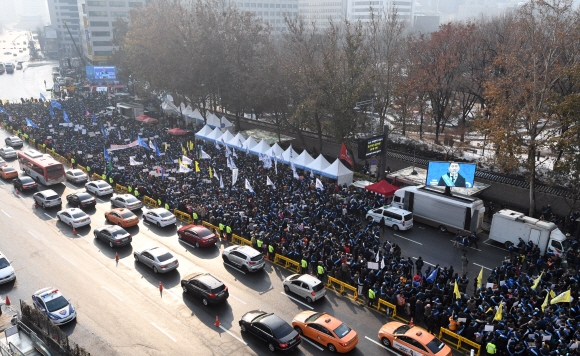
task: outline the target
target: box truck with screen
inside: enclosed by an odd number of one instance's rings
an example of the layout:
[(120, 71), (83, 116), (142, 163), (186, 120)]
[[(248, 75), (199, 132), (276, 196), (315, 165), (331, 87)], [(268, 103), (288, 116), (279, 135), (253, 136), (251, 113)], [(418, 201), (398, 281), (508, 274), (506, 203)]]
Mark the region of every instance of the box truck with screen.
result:
[(479, 232), (482, 230), (482, 226), (485, 209), (483, 201), (474, 197), (455, 193), (451, 195), (447, 195), (439, 190), (424, 186), (410, 186), (401, 188), (395, 192), (392, 205), (400, 208), (406, 210), (413, 212), (415, 220), (438, 228), (442, 231), (447, 231), (456, 232), (460, 231)]

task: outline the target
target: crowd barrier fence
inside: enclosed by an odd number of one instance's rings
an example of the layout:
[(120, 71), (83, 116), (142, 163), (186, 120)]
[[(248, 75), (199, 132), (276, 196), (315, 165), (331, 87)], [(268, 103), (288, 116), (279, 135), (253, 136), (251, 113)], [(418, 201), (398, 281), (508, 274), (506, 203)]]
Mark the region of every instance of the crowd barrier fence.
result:
[(182, 211), (175, 209), (174, 212), (174, 214), (178, 220), (182, 221), (188, 224), (190, 224), (192, 223), (192, 219), (191, 215)]
[(358, 293), (357, 288), (341, 281), (333, 277), (328, 276), (327, 284), (327, 288), (332, 289), (336, 291), (337, 289), (334, 284), (338, 285), (338, 292), (342, 295), (348, 292), (347, 291), (347, 290), (353, 292), (352, 296), (347, 294), (349, 298), (351, 298), (355, 300), (358, 298)]
[[(475, 351), (474, 356), (480, 356), (481, 350), (481, 345), (462, 336), (455, 333), (454, 332), (442, 327), (440, 328), (439, 339), (447, 344), (461, 352), (470, 352), (472, 348)], [(463, 345), (469, 345), (467, 347)]]
[(143, 204), (151, 208), (156, 208), (157, 206), (157, 202), (153, 199), (147, 196), (144, 196), (143, 199)]
[(280, 254), (276, 254), (274, 258), (273, 263), (274, 263), (295, 273), (300, 273), (301, 270), (300, 263), (291, 259)]

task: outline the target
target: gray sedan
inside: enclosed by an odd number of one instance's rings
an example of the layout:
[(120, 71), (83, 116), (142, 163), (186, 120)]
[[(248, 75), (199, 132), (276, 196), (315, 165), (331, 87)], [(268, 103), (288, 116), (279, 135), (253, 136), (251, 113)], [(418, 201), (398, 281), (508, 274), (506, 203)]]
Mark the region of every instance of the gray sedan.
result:
[(176, 257), (168, 251), (162, 248), (158, 247), (152, 247), (148, 248), (134, 252), (135, 261), (140, 262), (153, 269), (153, 273), (165, 273), (175, 269), (180, 265)]
[(117, 195), (111, 198), (110, 201), (112, 205), (117, 207), (124, 208), (131, 210), (134, 210), (141, 209), (143, 206), (142, 202), (132, 195), (126, 194), (123, 195)]
[(120, 226), (104, 226), (98, 228), (94, 230), (94, 237), (100, 239), (108, 243), (111, 248), (117, 246), (123, 246), (132, 243), (132, 235), (130, 234)]

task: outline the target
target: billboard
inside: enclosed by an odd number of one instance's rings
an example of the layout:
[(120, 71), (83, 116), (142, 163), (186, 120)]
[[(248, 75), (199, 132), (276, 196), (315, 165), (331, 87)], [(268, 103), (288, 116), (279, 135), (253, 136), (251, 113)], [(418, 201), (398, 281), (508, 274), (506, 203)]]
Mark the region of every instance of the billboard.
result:
[(373, 156), (379, 155), (382, 153), (384, 136), (380, 135), (372, 137), (369, 138), (357, 139), (357, 147), (358, 145), (357, 155), (359, 159), (366, 159)]
[(426, 186), (446, 186), (453, 187), (472, 188), (474, 184), (475, 173), (476, 169), (476, 164), (470, 163), (444, 162), (429, 162), (426, 180)]
[(87, 79), (92, 80), (100, 80), (105, 79), (116, 80), (116, 66), (86, 66), (86, 71)]

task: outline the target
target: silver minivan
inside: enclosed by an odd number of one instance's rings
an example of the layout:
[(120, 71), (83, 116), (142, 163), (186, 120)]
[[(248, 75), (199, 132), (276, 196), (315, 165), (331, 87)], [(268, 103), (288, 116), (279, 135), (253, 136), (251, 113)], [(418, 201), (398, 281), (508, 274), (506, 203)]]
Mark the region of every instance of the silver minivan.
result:
[(33, 196), (34, 201), (41, 207), (46, 208), (58, 206), (62, 206), (62, 201), (59, 195), (53, 190), (45, 190), (37, 192)]
[(383, 217), (384, 217), (385, 226), (392, 227), (394, 231), (403, 230), (408, 230), (412, 228), (413, 224), (413, 213), (409, 211), (395, 207), (391, 206), (385, 206), (370, 210), (367, 212), (366, 217), (368, 221), (373, 220), (376, 222), (380, 222)]

